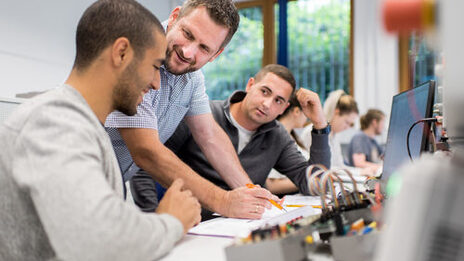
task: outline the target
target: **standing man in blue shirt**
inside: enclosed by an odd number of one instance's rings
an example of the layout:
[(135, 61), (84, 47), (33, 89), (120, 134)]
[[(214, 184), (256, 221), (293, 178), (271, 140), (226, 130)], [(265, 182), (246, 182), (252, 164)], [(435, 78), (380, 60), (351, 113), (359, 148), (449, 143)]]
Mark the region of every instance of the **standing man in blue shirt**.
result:
[[(205, 91), (203, 74), (198, 69), (217, 58), (238, 28), (239, 15), (231, 0), (187, 0), (182, 7), (178, 7), (173, 10), (165, 26), (168, 45), (165, 62), (160, 71), (161, 81), (161, 90), (151, 91), (144, 97), (143, 103), (139, 106), (137, 115), (130, 117), (116, 111), (108, 117), (105, 125), (110, 135), (125, 180), (130, 180), (141, 167), (162, 185), (167, 187), (177, 178), (183, 178), (185, 185), (199, 200), (204, 207), (228, 217), (251, 218), (260, 218), (265, 208), (270, 208), (269, 198), (276, 198), (266, 189), (247, 189), (245, 185), (252, 182), (243, 169), (228, 137), (213, 118)], [(193, 136), (210, 162), (233, 190), (225, 191), (197, 174), (164, 145), (184, 118)], [(144, 182), (154, 183), (139, 174), (137, 176)]]

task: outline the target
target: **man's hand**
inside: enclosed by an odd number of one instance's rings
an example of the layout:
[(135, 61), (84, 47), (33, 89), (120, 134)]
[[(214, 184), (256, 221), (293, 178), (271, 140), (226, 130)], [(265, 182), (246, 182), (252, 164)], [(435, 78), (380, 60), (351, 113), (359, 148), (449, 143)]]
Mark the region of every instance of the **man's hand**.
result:
[(276, 201), (280, 201), (276, 196), (272, 195), (269, 191), (258, 186), (254, 188), (250, 188), (244, 187), (237, 188), (231, 191), (228, 191), (224, 199), (224, 210), (222, 214), (228, 217), (237, 218), (260, 219), (266, 208), (268, 209), (272, 206), (268, 199), (272, 199)]
[(185, 234), (192, 227), (197, 224), (201, 221), (201, 207), (198, 201), (192, 194), (190, 190), (182, 190), (183, 182), (181, 179), (176, 179), (172, 184), (165, 194), (163, 198), (160, 202), (158, 207), (156, 213), (160, 214), (165, 213), (169, 214), (177, 218), (183, 225)]
[(327, 123), (321, 104), (318, 94), (306, 89), (301, 88), (297, 91), (296, 96), (302, 108), (303, 113), (312, 121), (315, 129), (322, 129), (326, 127)]

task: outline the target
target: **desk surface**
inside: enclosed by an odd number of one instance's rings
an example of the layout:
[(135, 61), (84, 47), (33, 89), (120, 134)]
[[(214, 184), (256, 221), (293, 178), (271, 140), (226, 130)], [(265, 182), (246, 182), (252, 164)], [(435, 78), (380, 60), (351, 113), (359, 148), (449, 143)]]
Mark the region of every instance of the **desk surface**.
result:
[(227, 246), (232, 244), (233, 239), (229, 238), (214, 237), (206, 236), (186, 235), (182, 240), (178, 242), (173, 250), (160, 260), (165, 261), (176, 261), (180, 260), (199, 261), (213, 260), (218, 261), (226, 261), (226, 258), (224, 248)]
[[(199, 261), (206, 261), (210, 260), (219, 261), (227, 261), (224, 248), (232, 244), (234, 240), (229, 238), (213, 237), (208, 236), (186, 235), (182, 240), (178, 242), (173, 250), (160, 260), (163, 261), (176, 261), (180, 260)], [(327, 254), (317, 254), (311, 253), (307, 256), (313, 261), (334, 261), (333, 257)]]
[[(225, 248), (233, 243), (235, 239), (220, 237), (192, 235), (187, 235), (176, 244), (176, 246), (166, 256), (161, 259), (163, 261), (176, 261), (180, 260), (199, 261), (206, 261), (210, 260), (219, 261), (226, 261)], [(331, 254), (316, 253), (311, 253), (307, 255), (314, 261), (333, 261)]]

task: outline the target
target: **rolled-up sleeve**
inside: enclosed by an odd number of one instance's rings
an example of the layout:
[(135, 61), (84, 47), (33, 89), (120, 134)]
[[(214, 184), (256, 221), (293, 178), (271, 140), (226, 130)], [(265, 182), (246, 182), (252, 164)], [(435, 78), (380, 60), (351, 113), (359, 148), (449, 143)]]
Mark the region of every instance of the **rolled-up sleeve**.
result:
[(191, 98), (189, 111), (187, 112), (186, 116), (191, 116), (209, 113), (212, 113), (209, 104), (209, 98), (206, 92), (204, 79), (204, 75), (201, 71), (197, 71), (192, 77), (193, 83), (192, 82), (194, 88), (192, 98)]

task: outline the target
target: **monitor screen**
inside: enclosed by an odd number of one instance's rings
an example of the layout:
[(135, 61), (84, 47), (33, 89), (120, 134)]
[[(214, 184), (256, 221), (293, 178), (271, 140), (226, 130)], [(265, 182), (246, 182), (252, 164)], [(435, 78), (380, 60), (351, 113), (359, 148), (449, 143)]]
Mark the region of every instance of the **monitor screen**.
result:
[[(407, 150), (407, 145), (406, 141), (409, 128), (417, 121), (424, 118), (432, 117), (432, 110), (434, 95), (435, 81), (430, 81), (421, 84), (415, 88), (398, 94), (393, 97), (391, 112), (384, 159), (383, 168), (382, 179), (388, 179), (392, 173), (405, 163), (410, 162)], [(409, 141), (410, 152), (413, 159), (419, 157), (420, 153), (426, 148), (426, 137), (427, 133), (423, 124), (419, 123), (413, 129), (410, 134)]]

